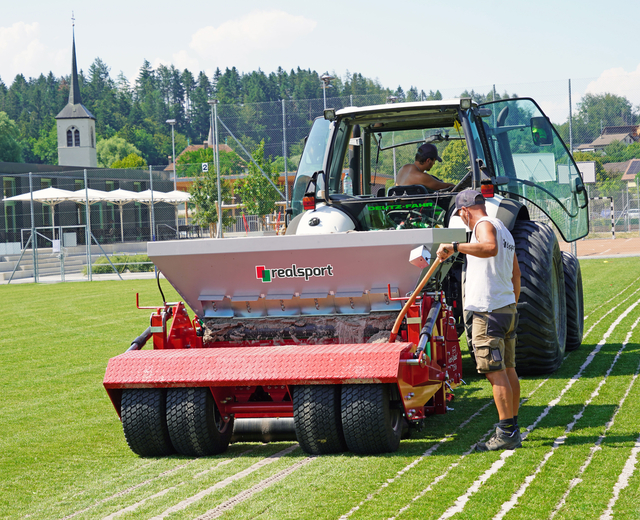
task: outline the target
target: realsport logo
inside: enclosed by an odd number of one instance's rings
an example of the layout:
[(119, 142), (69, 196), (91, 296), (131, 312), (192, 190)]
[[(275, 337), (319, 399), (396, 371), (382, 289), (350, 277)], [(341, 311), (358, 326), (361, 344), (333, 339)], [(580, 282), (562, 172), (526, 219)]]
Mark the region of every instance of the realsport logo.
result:
[(313, 277), (333, 276), (333, 266), (329, 264), (324, 267), (298, 267), (294, 264), (289, 268), (280, 268), (268, 269), (264, 266), (256, 266), (256, 278), (260, 280), (264, 283), (269, 282), (276, 278), (281, 278), (285, 279), (294, 278), (304, 278), (306, 282)]

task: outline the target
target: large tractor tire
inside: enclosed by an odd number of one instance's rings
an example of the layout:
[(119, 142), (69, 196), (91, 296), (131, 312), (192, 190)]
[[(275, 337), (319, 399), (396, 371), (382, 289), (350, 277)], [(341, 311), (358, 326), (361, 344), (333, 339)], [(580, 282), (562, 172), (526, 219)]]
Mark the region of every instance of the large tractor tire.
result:
[(296, 436), (301, 447), (305, 452), (315, 455), (328, 454), (341, 452), (347, 450), (342, 429), (340, 403), (341, 387), (337, 385), (308, 385), (294, 387), (293, 392), (294, 421)]
[(583, 290), (580, 265), (577, 257), (570, 253), (562, 252), (563, 267), (564, 271), (567, 318), (567, 328), (566, 351), (572, 351), (578, 348), (582, 342), (584, 327), (584, 313)]
[(233, 418), (225, 421), (219, 413), (210, 388), (172, 388), (167, 391), (167, 424), (171, 440), (179, 454), (190, 456), (205, 456), (214, 455), (224, 452), (228, 447), (233, 430)]
[(166, 402), (166, 389), (126, 389), (122, 391), (121, 406), (121, 417), (125, 438), (131, 450), (142, 457), (152, 457), (172, 455), (175, 451), (167, 428), (165, 408)]
[(564, 273), (562, 257), (557, 240), (551, 228), (543, 223), (528, 221), (517, 221), (512, 232), (516, 247), (516, 252), (521, 272), (521, 291), (518, 305), (519, 325), (517, 329), (518, 340), (516, 350), (517, 372), (522, 375), (534, 375), (554, 372), (561, 364), (564, 356), (567, 333), (567, 322)]
[(392, 385), (384, 384), (355, 384), (353, 385), (343, 385), (341, 401), (343, 430), (346, 443), (349, 450), (355, 453), (369, 455), (397, 451), (403, 431), (403, 416), (401, 403), (398, 395), (393, 401), (394, 393)]

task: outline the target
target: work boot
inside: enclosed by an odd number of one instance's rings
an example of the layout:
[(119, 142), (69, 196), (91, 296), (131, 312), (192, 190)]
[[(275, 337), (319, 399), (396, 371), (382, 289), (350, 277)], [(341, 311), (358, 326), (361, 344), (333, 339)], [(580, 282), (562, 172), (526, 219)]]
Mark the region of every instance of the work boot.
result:
[(520, 430), (517, 429), (510, 435), (506, 432), (498, 427), (492, 437), (485, 443), (477, 443), (476, 450), (479, 451), (513, 450), (514, 449), (522, 447)]

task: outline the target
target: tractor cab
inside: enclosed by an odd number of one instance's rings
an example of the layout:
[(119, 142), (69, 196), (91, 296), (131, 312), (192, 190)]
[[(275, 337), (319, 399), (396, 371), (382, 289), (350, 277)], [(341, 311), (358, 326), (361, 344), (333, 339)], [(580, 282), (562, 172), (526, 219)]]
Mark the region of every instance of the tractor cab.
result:
[[(587, 197), (579, 171), (564, 144), (549, 121), (532, 99), (509, 99), (477, 106), (470, 98), (347, 108), (337, 111), (330, 109), (314, 122), (303, 153), (294, 186), (292, 202), (292, 228), (287, 234), (313, 234), (358, 230), (448, 227), (454, 197), (457, 192), (470, 187), (481, 190), (489, 197), (496, 195), (519, 202), (539, 211), (543, 220), (553, 221), (565, 240), (571, 241), (586, 235), (588, 231)], [(451, 189), (431, 192), (422, 186), (396, 186), (397, 173), (403, 165), (414, 162), (417, 148), (424, 143), (434, 143), (442, 159), (428, 173), (438, 179), (456, 185)]]

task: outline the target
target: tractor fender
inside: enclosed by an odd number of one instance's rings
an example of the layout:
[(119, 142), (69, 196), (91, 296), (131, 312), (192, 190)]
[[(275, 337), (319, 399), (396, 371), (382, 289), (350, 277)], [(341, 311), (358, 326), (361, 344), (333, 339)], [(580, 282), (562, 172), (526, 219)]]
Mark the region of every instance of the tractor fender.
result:
[[(530, 220), (529, 214), (527, 208), (521, 203), (512, 199), (505, 198), (499, 195), (495, 195), (494, 197), (486, 198), (486, 209), (488, 216), (498, 218), (506, 227), (511, 232), (517, 220)], [(469, 230), (464, 224), (459, 216), (455, 215), (450, 216), (448, 228), (461, 228)]]

